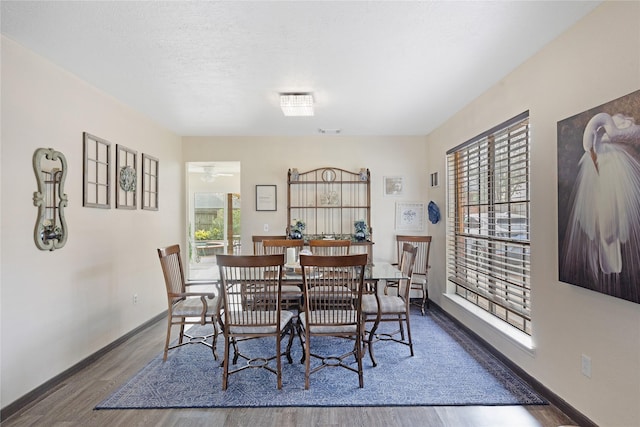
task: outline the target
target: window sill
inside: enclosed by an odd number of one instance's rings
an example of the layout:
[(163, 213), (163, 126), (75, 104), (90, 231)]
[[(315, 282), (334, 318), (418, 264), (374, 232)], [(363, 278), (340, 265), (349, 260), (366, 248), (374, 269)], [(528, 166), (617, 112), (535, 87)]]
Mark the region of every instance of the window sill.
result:
[(443, 294), (444, 297), (452, 303), (458, 306), (477, 319), (481, 321), (492, 329), (499, 333), (528, 353), (533, 355), (535, 350), (533, 343), (532, 337), (517, 329), (509, 325), (498, 318), (490, 314), (459, 296), (454, 294)]

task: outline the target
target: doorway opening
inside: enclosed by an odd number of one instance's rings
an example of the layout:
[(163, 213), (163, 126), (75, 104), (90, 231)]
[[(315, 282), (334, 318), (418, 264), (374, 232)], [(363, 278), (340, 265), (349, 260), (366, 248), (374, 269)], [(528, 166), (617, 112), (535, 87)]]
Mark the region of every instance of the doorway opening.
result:
[(186, 275), (192, 280), (214, 279), (217, 275), (216, 254), (241, 254), (240, 205), (240, 162), (217, 162), (187, 162), (187, 207), (188, 270)]

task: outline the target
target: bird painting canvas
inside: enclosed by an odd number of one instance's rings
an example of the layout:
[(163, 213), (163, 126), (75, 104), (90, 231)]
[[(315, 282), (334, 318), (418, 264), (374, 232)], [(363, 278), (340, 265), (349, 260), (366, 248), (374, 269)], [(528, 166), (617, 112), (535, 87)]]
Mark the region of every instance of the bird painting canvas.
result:
[(558, 156), (558, 226), (559, 257), (559, 280), (640, 304), (640, 90), (632, 93), (558, 122), (557, 128)]

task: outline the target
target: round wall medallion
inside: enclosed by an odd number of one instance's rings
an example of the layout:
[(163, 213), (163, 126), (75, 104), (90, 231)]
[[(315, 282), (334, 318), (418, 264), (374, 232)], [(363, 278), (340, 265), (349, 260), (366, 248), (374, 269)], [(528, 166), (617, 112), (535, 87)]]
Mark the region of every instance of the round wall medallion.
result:
[(334, 181), (336, 178), (336, 172), (332, 169), (325, 169), (322, 173), (322, 179), (325, 181)]
[(131, 192), (136, 190), (136, 171), (132, 166), (127, 166), (120, 169), (119, 182), (120, 188), (126, 192)]

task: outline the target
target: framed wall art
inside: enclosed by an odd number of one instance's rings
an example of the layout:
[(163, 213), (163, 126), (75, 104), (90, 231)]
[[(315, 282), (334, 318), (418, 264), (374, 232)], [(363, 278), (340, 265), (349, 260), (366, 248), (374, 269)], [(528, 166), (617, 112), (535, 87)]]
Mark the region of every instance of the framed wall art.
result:
[(87, 207), (111, 209), (111, 200), (110, 196), (111, 192), (110, 182), (111, 178), (111, 143), (108, 141), (83, 131), (83, 206)]
[(256, 211), (277, 211), (277, 185), (256, 185)]
[(159, 159), (144, 153), (142, 155), (142, 171), (141, 208), (144, 210), (148, 210), (157, 211), (159, 208)]
[(137, 209), (137, 152), (117, 143), (116, 148), (116, 208), (123, 209)]
[(404, 191), (404, 178), (401, 176), (385, 176), (383, 179), (384, 196), (399, 196), (403, 195)]
[(559, 280), (564, 282), (640, 304), (640, 196), (639, 186), (640, 174), (640, 90), (629, 94), (557, 122), (558, 166), (558, 228)]
[(421, 202), (398, 202), (396, 205), (396, 231), (423, 231), (425, 224), (425, 204)]

